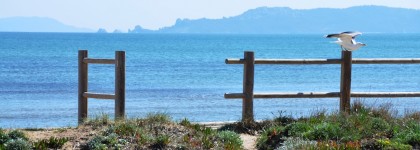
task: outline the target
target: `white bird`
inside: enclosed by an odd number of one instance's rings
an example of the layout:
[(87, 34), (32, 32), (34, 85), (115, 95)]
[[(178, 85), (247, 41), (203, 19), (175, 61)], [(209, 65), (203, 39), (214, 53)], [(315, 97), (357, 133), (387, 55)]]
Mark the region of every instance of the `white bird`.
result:
[(361, 32), (355, 32), (347, 31), (349, 32), (344, 32), (337, 34), (329, 34), (324, 37), (329, 38), (338, 38), (338, 40), (333, 42), (341, 45), (342, 50), (349, 51), (354, 51), (360, 48), (361, 47), (366, 46), (366, 44), (358, 42), (355, 41), (355, 37), (362, 34)]

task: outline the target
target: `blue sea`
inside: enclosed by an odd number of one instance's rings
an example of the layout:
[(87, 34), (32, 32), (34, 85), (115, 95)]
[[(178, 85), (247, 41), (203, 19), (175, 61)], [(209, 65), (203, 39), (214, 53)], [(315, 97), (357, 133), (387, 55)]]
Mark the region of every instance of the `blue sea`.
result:
[[(243, 58), (243, 51), (255, 51), (255, 58), (283, 58), (287, 59), (314, 58), (341, 58), (341, 51), (338, 45), (331, 43), (332, 39), (323, 38), (324, 34), (246, 35), (188, 34), (107, 34), (85, 33), (0, 33), (0, 128), (23, 128), (58, 127), (77, 126), (77, 91), (78, 79), (77, 60), (78, 50), (84, 49), (89, 50), (89, 58), (113, 58), (116, 50), (126, 50), (126, 113), (129, 118), (143, 117), (149, 113), (166, 113), (176, 120), (186, 118), (195, 122), (224, 121), (237, 121), (241, 119), (242, 103), (241, 99), (233, 100), (224, 99), (224, 93), (231, 92), (238, 93), (242, 91), (243, 65), (225, 64), (225, 58)], [(255, 69), (255, 92), (339, 92), (340, 65), (257, 65)], [(388, 65), (378, 65), (354, 64), (352, 76), (352, 91), (367, 92), (398, 91), (420, 91), (420, 64)], [(368, 45), (353, 53), (353, 58), (420, 58), (420, 34), (375, 34), (365, 33), (357, 39)], [(315, 99), (256, 99), (254, 103), (255, 118), (259, 120), (273, 118), (281, 113), (297, 117), (306, 116), (317, 110), (338, 111), (339, 98), (317, 98)], [(89, 92), (114, 93), (114, 65), (104, 65), (90, 64), (89, 69)], [(370, 105), (379, 105), (390, 102), (401, 114), (408, 110), (420, 110), (420, 98), (358, 98)], [(89, 116), (94, 117), (104, 113), (114, 116), (114, 100), (105, 100), (89, 99)]]

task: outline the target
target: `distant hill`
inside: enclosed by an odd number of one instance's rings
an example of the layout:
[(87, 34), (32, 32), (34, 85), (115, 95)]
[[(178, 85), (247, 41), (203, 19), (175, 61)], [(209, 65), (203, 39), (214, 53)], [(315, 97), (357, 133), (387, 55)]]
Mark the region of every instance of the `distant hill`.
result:
[[(227, 34), (231, 33), (236, 34), (272, 34), (295, 33), (325, 33), (345, 31), (351, 30), (365, 32), (390, 33), (420, 33), (420, 10), (413, 9), (395, 8), (380, 6), (358, 6), (343, 9), (329, 8), (307, 9), (294, 9), (283, 7), (262, 7), (249, 10), (240, 15), (231, 17), (216, 19), (178, 19), (173, 26), (165, 27), (158, 30), (151, 30), (145, 29), (140, 26), (135, 26), (132, 30), (128, 30), (129, 33), (222, 33)], [(69, 26), (50, 18), (32, 17), (14, 17), (10, 18), (0, 18), (0, 31), (13, 32), (95, 32), (97, 31)], [(116, 34), (122, 31), (115, 31)], [(100, 29), (99, 32), (105, 31)]]
[(50, 18), (36, 17), (13, 17), (9, 18), (0, 18), (0, 32), (94, 32), (93, 30), (84, 28), (79, 28), (67, 25), (64, 24), (56, 20)]
[(420, 10), (398, 8), (394, 8), (379, 6), (359, 6), (342, 9), (324, 8), (302, 10), (279, 7), (274, 8), (262, 7), (247, 11), (240, 15), (232, 17), (219, 19), (199, 19), (195, 20), (183, 19), (178, 19), (173, 26), (162, 28), (153, 32), (160, 33), (225, 33), (248, 34), (270, 34), (293, 33), (320, 33), (335, 32), (351, 30), (366, 32), (393, 33), (420, 33)]

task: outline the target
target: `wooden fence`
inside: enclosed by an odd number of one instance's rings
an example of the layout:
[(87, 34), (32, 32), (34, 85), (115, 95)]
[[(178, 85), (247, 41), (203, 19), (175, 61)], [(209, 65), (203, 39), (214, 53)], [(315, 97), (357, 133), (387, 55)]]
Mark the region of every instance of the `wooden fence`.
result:
[[(350, 108), (350, 98), (353, 97), (420, 97), (420, 92), (351, 92), (351, 72), (352, 64), (420, 64), (420, 58), (390, 58), (368, 59), (352, 59), (352, 51), (342, 51), (342, 59), (254, 59), (254, 52), (245, 50), (243, 59), (225, 59), (226, 64), (244, 64), (243, 89), (243, 93), (225, 93), (224, 97), (227, 99), (243, 99), (242, 120), (244, 122), (254, 122), (253, 109), (253, 99), (256, 98), (323, 98), (340, 97), (340, 111), (345, 112), (349, 112)], [(341, 75), (340, 92), (310, 92), (288, 93), (254, 93), (254, 68), (255, 64), (271, 64), (294, 65), (328, 64), (341, 64)]]
[[(87, 118), (88, 114), (88, 98), (105, 99), (115, 99), (115, 119), (124, 119), (125, 115), (125, 51), (115, 51), (115, 59), (96, 59), (88, 58), (88, 50), (79, 50), (78, 55), (78, 122), (81, 123)], [(115, 64), (115, 94), (110, 94), (94, 93), (88, 92), (88, 64)]]

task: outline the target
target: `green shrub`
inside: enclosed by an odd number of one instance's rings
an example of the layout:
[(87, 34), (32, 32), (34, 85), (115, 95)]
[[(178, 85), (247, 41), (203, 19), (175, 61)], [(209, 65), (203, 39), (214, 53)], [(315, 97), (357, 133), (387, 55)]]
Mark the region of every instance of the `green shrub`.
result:
[(384, 120), (385, 119), (379, 118), (373, 118), (371, 121), (371, 128), (378, 131), (386, 131), (390, 129), (390, 127), (389, 123)]
[(420, 112), (408, 111), (406, 111), (404, 117), (405, 120), (411, 120), (420, 121)]
[(141, 146), (151, 141), (152, 139), (148, 134), (141, 129), (137, 129), (134, 136), (135, 137), (135, 141), (139, 147), (140, 146)]
[(210, 149), (214, 147), (215, 146), (214, 141), (214, 134), (216, 133), (215, 130), (212, 129), (208, 127), (204, 127), (201, 131), (203, 135), (202, 134), (201, 143), (203, 144), (203, 148), (208, 149)]
[(290, 124), (285, 127), (285, 131), (287, 136), (301, 137), (305, 134), (304, 133), (309, 131), (310, 129), (311, 131), (311, 125), (307, 124), (309, 123), (301, 122), (296, 122), (291, 124)]
[(381, 148), (382, 149), (404, 150), (411, 150), (412, 148), (412, 146), (405, 144), (404, 144), (397, 142), (391, 141), (388, 139), (378, 139), (380, 140), (376, 140), (378, 144)]
[(274, 149), (280, 146), (280, 144), (284, 141), (283, 137), (285, 136), (284, 129), (284, 127), (280, 126), (273, 126), (264, 131), (263, 132), (259, 138), (257, 140), (257, 148), (261, 150)]
[(12, 139), (8, 141), (4, 144), (5, 146), (4, 145), (5, 150), (30, 150), (31, 148), (31, 146), (29, 142), (21, 138), (17, 138), (19, 139)]
[(62, 147), (69, 139), (67, 138), (59, 138), (51, 137), (48, 139), (44, 139), (33, 143), (34, 147), (34, 149), (40, 150), (44, 150), (49, 148), (52, 149), (58, 149)]
[(156, 123), (160, 124), (167, 123), (171, 122), (171, 118), (168, 114), (160, 113), (150, 113), (146, 116), (145, 120), (149, 123), (152, 124), (152, 123)]
[(14, 130), (8, 133), (8, 137), (11, 139), (16, 139), (14, 140), (19, 139), (23, 139), (27, 141), (28, 139), (22, 131), (16, 130)]
[(406, 122), (404, 126), (398, 131), (393, 134), (395, 134), (393, 138), (394, 141), (396, 141), (400, 142), (404, 144), (409, 144), (416, 148), (420, 146), (420, 124), (415, 121), (408, 121), (410, 122)]
[(87, 148), (90, 150), (107, 150), (108, 148), (106, 144), (102, 143), (105, 139), (105, 137), (101, 136), (96, 136), (90, 140), (87, 144)]
[(84, 124), (93, 126), (94, 128), (103, 126), (108, 125), (113, 122), (110, 119), (109, 115), (105, 113), (103, 113), (101, 114), (97, 116), (96, 116), (92, 119), (87, 120)]
[(304, 140), (304, 139), (297, 137), (288, 137), (290, 138), (286, 138), (282, 145), (283, 146), (278, 147), (277, 150), (293, 150), (297, 149), (298, 150), (315, 149), (317, 144), (317, 142), (315, 141)]
[(285, 115), (285, 111), (279, 111), (278, 114), (279, 114), (277, 118), (276, 116), (274, 119), (274, 122), (278, 125), (284, 126), (288, 124), (292, 123), (296, 121), (291, 115)]
[(224, 145), (224, 149), (227, 150), (237, 150), (242, 149), (242, 145), (243, 143), (240, 137), (237, 133), (230, 131), (222, 131), (218, 133), (217, 136), (222, 142)]
[(119, 139), (117, 134), (113, 133), (107, 136), (96, 136), (87, 143), (88, 150), (89, 149), (98, 150), (115, 149), (119, 149), (123, 147), (127, 142), (125, 140), (121, 139)]
[(420, 147), (420, 133), (409, 133), (411, 134), (407, 134), (403, 142), (403, 143), (418, 147), (419, 145)]
[(10, 139), (8, 135), (1, 129), (0, 130), (0, 145), (2, 145), (8, 141)]
[(331, 123), (326, 122), (316, 125), (309, 131), (304, 135), (305, 137), (311, 140), (336, 140), (342, 137), (342, 132), (339, 125), (334, 123)]
[(114, 129), (114, 133), (118, 134), (116, 135), (125, 136), (131, 136), (135, 134), (137, 128), (134, 124), (128, 123), (120, 123), (116, 124), (114, 128), (112, 129)]
[(183, 118), (179, 124), (183, 126), (187, 127), (191, 126), (191, 122), (186, 118), (184, 118), (184, 120)]
[(396, 110), (392, 109), (392, 104), (390, 103), (385, 103), (380, 105), (378, 106), (380, 107), (374, 107), (370, 108), (370, 114), (372, 117), (385, 119), (387, 121), (391, 121), (396, 117), (393, 117), (398, 115), (396, 114), (398, 114)]
[(155, 149), (163, 149), (168, 146), (169, 142), (170, 144), (170, 139), (168, 135), (158, 135), (155, 139), (153, 144), (152, 144), (150, 148)]

